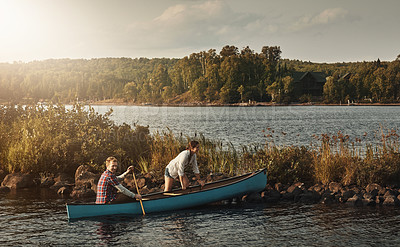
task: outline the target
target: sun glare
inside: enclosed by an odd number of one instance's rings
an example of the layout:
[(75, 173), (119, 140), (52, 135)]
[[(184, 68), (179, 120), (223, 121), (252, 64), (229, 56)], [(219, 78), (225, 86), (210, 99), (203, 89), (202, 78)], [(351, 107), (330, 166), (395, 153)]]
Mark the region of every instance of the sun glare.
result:
[(11, 55), (17, 57), (21, 57), (22, 54), (26, 54), (38, 47), (40, 38), (44, 34), (39, 31), (43, 28), (41, 21), (41, 13), (38, 13), (33, 1), (24, 1), (0, 0), (0, 27), (1, 37), (0, 42), (1, 56)]

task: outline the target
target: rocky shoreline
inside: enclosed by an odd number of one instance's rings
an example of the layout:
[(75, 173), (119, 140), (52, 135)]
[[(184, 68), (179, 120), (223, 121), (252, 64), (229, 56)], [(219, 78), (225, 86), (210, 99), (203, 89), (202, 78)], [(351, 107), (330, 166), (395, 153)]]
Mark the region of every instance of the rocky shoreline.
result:
[[(312, 186), (307, 186), (303, 183), (299, 182), (291, 185), (285, 185), (278, 183), (272, 185), (268, 184), (262, 193), (255, 193), (251, 194), (225, 202), (226, 203), (250, 202), (255, 203), (272, 203), (287, 202), (311, 204), (344, 204), (352, 206), (400, 206), (400, 188), (382, 186), (377, 184), (369, 184), (364, 188), (358, 186), (352, 185), (345, 186), (339, 183), (333, 182), (326, 184), (316, 184)], [(76, 200), (88, 202), (95, 200), (97, 183), (100, 175), (94, 172), (90, 166), (82, 165), (76, 170), (75, 177), (73, 178), (64, 174), (53, 176), (38, 178), (30, 174), (24, 174), (18, 173), (6, 174), (0, 170), (0, 193), (7, 193), (13, 190), (36, 187), (45, 188), (49, 188), (57, 192), (61, 196), (71, 197)], [(157, 181), (151, 173), (136, 175), (139, 189), (141, 194), (145, 194), (162, 191), (164, 181)], [(132, 175), (127, 175), (122, 183), (133, 192), (135, 187)], [(206, 182), (211, 182), (228, 177), (222, 174), (207, 175)], [(175, 184), (175, 188), (178, 188), (178, 184)]]

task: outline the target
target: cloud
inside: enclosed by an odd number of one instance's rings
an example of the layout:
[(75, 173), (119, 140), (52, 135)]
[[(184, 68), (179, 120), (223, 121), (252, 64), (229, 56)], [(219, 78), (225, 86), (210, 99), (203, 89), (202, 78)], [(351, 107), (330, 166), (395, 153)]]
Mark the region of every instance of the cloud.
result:
[(127, 29), (127, 33), (130, 37), (129, 42), (137, 48), (144, 47), (152, 47), (155, 49), (175, 49), (201, 47), (208, 49), (228, 44), (234, 45), (243, 37), (254, 35), (262, 29), (268, 28), (272, 30), (275, 28), (263, 24), (265, 20), (263, 16), (255, 14), (235, 12), (231, 8), (225, 1), (217, 0), (211, 0), (206, 2), (196, 1), (189, 1), (185, 3), (169, 7), (163, 11), (160, 15), (149, 21), (145, 22), (133, 22)]
[(348, 16), (348, 11), (344, 9), (340, 8), (330, 8), (332, 9), (327, 9), (316, 15), (312, 16), (309, 15), (303, 16), (296, 21), (296, 22), (289, 26), (289, 30), (294, 31), (301, 31), (301, 30), (317, 26), (329, 25), (335, 23), (346, 20)]

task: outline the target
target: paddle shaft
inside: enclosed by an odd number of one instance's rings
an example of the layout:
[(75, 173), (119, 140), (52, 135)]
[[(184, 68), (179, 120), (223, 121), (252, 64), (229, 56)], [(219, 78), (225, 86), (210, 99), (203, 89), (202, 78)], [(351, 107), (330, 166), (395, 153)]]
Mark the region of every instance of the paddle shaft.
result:
[[(133, 169), (132, 172), (133, 176), (137, 191), (138, 194), (140, 195), (140, 194), (137, 183), (135, 175)], [(143, 206), (142, 199), (140, 199), (140, 204), (142, 209), (143, 215), (145, 215), (145, 211)]]

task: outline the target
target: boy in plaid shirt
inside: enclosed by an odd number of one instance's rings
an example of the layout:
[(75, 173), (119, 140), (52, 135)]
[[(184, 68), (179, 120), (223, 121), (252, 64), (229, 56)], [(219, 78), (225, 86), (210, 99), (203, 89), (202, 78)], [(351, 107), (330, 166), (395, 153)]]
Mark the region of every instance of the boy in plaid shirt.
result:
[(116, 176), (115, 174), (118, 168), (118, 160), (114, 157), (109, 157), (106, 161), (106, 165), (107, 169), (103, 173), (100, 178), (98, 183), (97, 188), (96, 204), (102, 204), (118, 202), (127, 201), (127, 200), (121, 199), (121, 194), (117, 194), (118, 191), (124, 195), (132, 198), (140, 200), (141, 196), (130, 191), (126, 188), (120, 184), (118, 180), (122, 180), (127, 174), (133, 170), (132, 166), (128, 167), (127, 171), (119, 176)]

